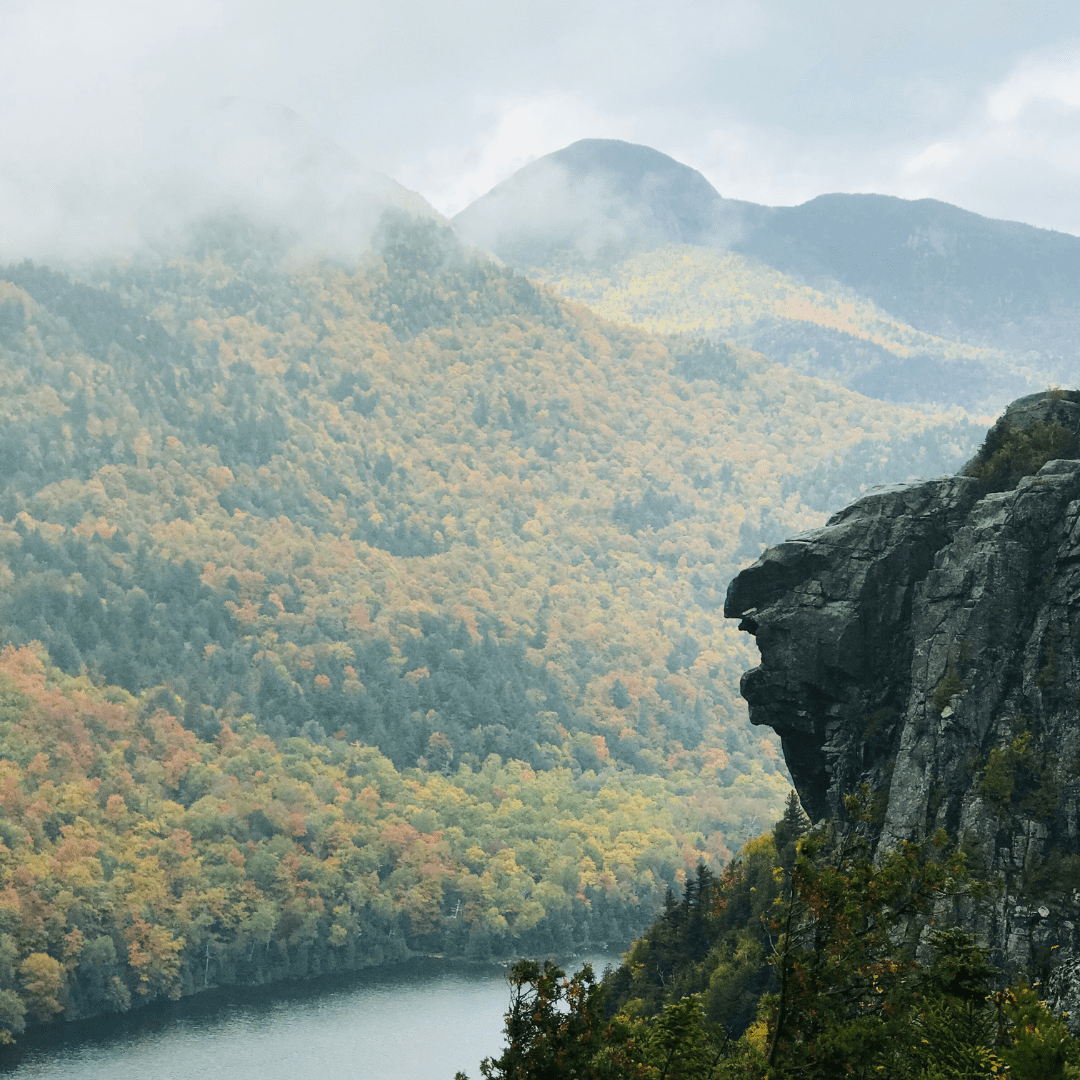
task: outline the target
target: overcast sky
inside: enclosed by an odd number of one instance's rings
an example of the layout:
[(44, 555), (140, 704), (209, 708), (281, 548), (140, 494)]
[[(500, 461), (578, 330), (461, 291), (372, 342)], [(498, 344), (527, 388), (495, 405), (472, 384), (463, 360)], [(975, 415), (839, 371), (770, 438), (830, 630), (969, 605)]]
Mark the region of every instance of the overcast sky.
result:
[(399, 0), (393, 2), (242, 0), (0, 0), (0, 179), (26, 216), (49, 190), (78, 191), (89, 207), (104, 190), (123, 190), (168, 143), (184, 116), (219, 97), (236, 95), (282, 103), (365, 161), (422, 194), (449, 216), (522, 165), (582, 137), (614, 137), (651, 145), (701, 170), (723, 195), (787, 205), (830, 191), (870, 191), (940, 198), (979, 212), (1080, 234), (1080, 4), (926, 0), (714, 0), (710, 2)]

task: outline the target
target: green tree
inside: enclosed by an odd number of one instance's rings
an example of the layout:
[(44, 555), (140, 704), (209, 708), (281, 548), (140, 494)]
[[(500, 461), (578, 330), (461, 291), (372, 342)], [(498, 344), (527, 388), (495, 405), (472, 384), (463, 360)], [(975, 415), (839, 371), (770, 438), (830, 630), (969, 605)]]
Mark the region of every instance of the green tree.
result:
[(992, 1013), (988, 1004), (994, 982), (1000, 972), (987, 961), (985, 949), (977, 943), (975, 936), (957, 926), (933, 933), (929, 939), (934, 956), (929, 968), (918, 973), (915, 979), (917, 988), (912, 1006), (909, 1047), (904, 1055), (908, 1069), (920, 1076), (975, 1080), (1004, 1074), (1001, 1060), (993, 1052), (995, 1037)]
[(1077, 1080), (1080, 1076), (1080, 1044), (1070, 1035), (1062, 1018), (1051, 1013), (1045, 1002), (1040, 1001), (1034, 987), (1022, 985), (997, 994), (996, 999), (1000, 1020), (1004, 1020), (1005, 1029), (1000, 1056), (1008, 1067), (1011, 1080)]
[(603, 988), (595, 982), (591, 966), (587, 964), (576, 974), (567, 978), (564, 971), (547, 960), (542, 965), (527, 959), (516, 964), (510, 973), (511, 1005), (505, 1019), (507, 1046), (498, 1059), (485, 1059), (481, 1066), (481, 1074), (488, 1080), (583, 1080), (598, 1076), (594, 1059), (599, 1050), (603, 1019)]
[(780, 864), (789, 871), (795, 862), (797, 841), (810, 829), (810, 822), (803, 809), (797, 793), (793, 788), (789, 793), (784, 813), (773, 829), (773, 838)]
[(50, 1019), (62, 1009), (60, 998), (64, 985), (64, 970), (59, 961), (43, 952), (32, 952), (22, 962), (19, 970), (28, 1010), (35, 1019), (42, 1020)]
[[(742, 849), (741, 858), (716, 877), (701, 868), (688, 879), (681, 902), (670, 893), (664, 910), (606, 983), (613, 1008), (607, 1025), (598, 1025), (599, 998), (549, 965), (524, 964), (514, 970), (515, 991), (507, 1021), (508, 1046), (502, 1057), (483, 1066), (489, 1080), (563, 1076), (603, 1080), (837, 1080), (844, 1077), (928, 1080), (1080, 1080), (1080, 1046), (1029, 986), (993, 992), (1000, 974), (975, 936), (960, 926), (930, 929), (945, 900), (979, 903), (984, 888), (968, 874), (962, 854), (942, 834), (884, 851), (872, 848), (872, 801), (866, 791), (847, 801), (848, 822), (820, 824), (797, 839), (791, 869), (780, 867), (774, 840), (802, 824), (790, 801), (788, 821)], [(734, 985), (750, 988), (754, 966), (774, 974), (773, 990), (755, 995), (758, 1018), (733, 1030), (729, 1015), (743, 1009), (742, 993), (731, 993)], [(762, 925), (773, 952), (767, 957), (751, 931)], [(686, 991), (705, 982), (708, 991)], [(928, 965), (916, 956), (928, 949)]]
[(705, 1080), (715, 1074), (723, 1054), (725, 1040), (706, 1024), (701, 995), (687, 995), (670, 1003), (656, 1017), (631, 1019), (622, 1014), (614, 1017), (602, 1036), (604, 1044), (594, 1059), (595, 1076), (608, 1080)]
[(849, 825), (818, 828), (802, 839), (784, 898), (772, 923), (779, 936), (772, 961), (777, 970), (779, 989), (770, 1003), (768, 1062), (778, 1075), (830, 1078), (845, 1075), (880, 1075), (879, 1067), (889, 1067), (906, 1024), (918, 926), (936, 900), (963, 887), (963, 863), (942, 834), (920, 843), (905, 842), (889, 852), (875, 854), (871, 846), (869, 793), (848, 799)]
[(15, 991), (3, 988), (0, 992), (0, 1044), (5, 1044), (13, 1042), (15, 1036), (21, 1033), (25, 1028), (25, 1022), (26, 1006)]

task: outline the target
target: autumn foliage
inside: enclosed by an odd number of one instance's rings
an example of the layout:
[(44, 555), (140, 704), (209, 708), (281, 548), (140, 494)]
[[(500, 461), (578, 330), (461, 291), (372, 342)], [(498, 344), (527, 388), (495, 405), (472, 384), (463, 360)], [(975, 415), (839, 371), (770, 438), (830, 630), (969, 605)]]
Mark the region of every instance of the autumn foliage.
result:
[(399, 772), (377, 749), (333, 740), (321, 746), (293, 738), (280, 749), (246, 716), (223, 728), (214, 742), (202, 741), (151, 701), (64, 675), (31, 650), (8, 648), (0, 655), (0, 1021), (8, 1039), (28, 1022), (87, 1015), (233, 983), (256, 983), (380, 963), (419, 950), (482, 957), (620, 941), (647, 925), (667, 884), (681, 881), (703, 838), (685, 828), (686, 813), (663, 780), (621, 772), (573, 774), (566, 768), (542, 772), (492, 756), (476, 772), (465, 765), (450, 776), (413, 769)]
[(825, 512), (869, 484), (958, 461), (964, 429), (953, 416), (919, 413), (860, 398), (744, 351), (716, 349), (609, 323), (465, 249), (437, 225), (387, 221), (368, 266), (275, 267), (224, 229), (166, 267), (118, 269), (90, 284), (29, 264), (0, 270), (0, 640), (44, 644), (57, 667), (138, 693), (160, 687), (159, 706), (206, 739), (246, 712), (280, 745), (290, 735), (377, 745), (396, 766), (450, 774), (462, 763), (477, 771), (491, 753), (539, 768), (598, 769), (610, 762), (660, 776), (688, 771), (729, 792), (729, 805), (699, 822), (729, 852), (754, 816), (731, 787), (743, 775), (774, 786), (767, 816), (776, 816), (786, 793), (775, 736), (749, 729), (736, 684), (754, 656), (720, 611), (728, 579), (767, 542), (822, 522)]
[(701, 860), (722, 860), (779, 811), (788, 788), (775, 736), (751, 729), (737, 694), (737, 677), (754, 659), (720, 609), (730, 574), (782, 533), (820, 524), (835, 494), (960, 453), (955, 418), (897, 409), (800, 376), (748, 351), (717, 351), (611, 323), (463, 247), (441, 226), (387, 220), (365, 266), (277, 266), (225, 225), (165, 265), (116, 268), (85, 282), (30, 264), (0, 269), (0, 626), (6, 701), (0, 754), (0, 1017), (8, 1030), (56, 1015), (81, 1015), (208, 987), (377, 963), (412, 948), (466, 954), (545, 952), (563, 943), (626, 940)]

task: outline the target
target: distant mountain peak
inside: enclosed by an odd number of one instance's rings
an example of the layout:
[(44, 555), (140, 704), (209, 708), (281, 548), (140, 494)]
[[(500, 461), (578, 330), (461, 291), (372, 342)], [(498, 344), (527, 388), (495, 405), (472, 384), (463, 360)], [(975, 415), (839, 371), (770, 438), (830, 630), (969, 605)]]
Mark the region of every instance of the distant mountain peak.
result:
[(584, 139), (528, 164), (461, 212), (453, 223), (464, 238), (517, 264), (538, 264), (563, 251), (590, 258), (650, 249), (667, 244), (713, 245), (731, 238), (731, 209), (743, 206), (724, 199), (700, 172), (651, 147), (610, 139)]
[[(719, 194), (700, 172), (649, 146), (613, 139), (591, 138), (579, 140), (546, 156), (546, 160), (560, 164), (573, 175), (583, 176), (605, 173), (613, 177), (620, 177), (631, 183), (649, 176), (667, 176), (697, 185), (712, 198), (720, 198)], [(514, 175), (520, 175), (538, 162), (534, 162)]]

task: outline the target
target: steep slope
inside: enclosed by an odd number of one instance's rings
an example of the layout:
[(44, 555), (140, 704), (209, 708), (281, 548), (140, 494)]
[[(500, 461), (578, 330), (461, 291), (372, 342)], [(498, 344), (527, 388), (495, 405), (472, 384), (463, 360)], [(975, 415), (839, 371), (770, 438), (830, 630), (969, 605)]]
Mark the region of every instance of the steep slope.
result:
[(749, 654), (719, 612), (725, 581), (780, 530), (819, 524), (826, 510), (885, 477), (938, 474), (970, 451), (964, 419), (891, 409), (744, 354), (664, 340), (605, 322), (465, 250), (440, 226), (392, 221), (382, 231), (378, 260), (359, 272), (323, 264), (294, 272), (237, 254), (178, 259), (166, 270), (118, 272), (96, 288), (29, 265), (7, 269), (0, 304), (0, 369), (5, 390), (0, 479), (4, 589), (0, 602), (4, 641), (43, 641), (56, 665), (138, 693), (160, 686), (160, 705), (204, 738), (248, 712), (277, 740), (293, 735), (377, 745), (399, 767), (478, 768), (491, 753), (542, 768), (631, 768), (690, 785), (702, 850), (728, 851), (723, 838), (784, 797), (775, 744), (749, 729), (735, 687)]
[(1075, 851), (1080, 748), (1075, 712), (1080, 681), (1077, 523), (1080, 518), (1080, 392), (1036, 394), (1015, 402), (989, 434), (979, 454), (959, 476), (872, 493), (831, 519), (826, 526), (772, 548), (731, 583), (724, 612), (757, 638), (762, 664), (742, 677), (752, 721), (777, 730), (803, 804), (813, 817), (844, 814), (844, 798), (866, 782), (878, 801), (883, 842), (920, 838), (942, 827), (963, 841), (974, 867), (1005, 882), (986, 932), (1009, 967), (1045, 975), (1053, 949), (1076, 957), (1080, 867)]

